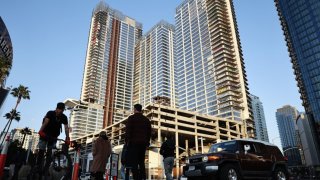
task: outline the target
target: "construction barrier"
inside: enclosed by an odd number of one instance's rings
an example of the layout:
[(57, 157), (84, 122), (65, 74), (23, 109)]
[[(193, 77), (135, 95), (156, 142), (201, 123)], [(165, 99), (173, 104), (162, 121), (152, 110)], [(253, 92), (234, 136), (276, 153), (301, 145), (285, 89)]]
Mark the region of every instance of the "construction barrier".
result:
[(79, 162), (80, 154), (80, 150), (77, 150), (77, 152), (75, 152), (74, 165), (73, 167), (72, 180), (76, 180), (78, 179), (79, 171)]
[(10, 135), (8, 135), (5, 141), (3, 148), (1, 152), (0, 159), (0, 178), (1, 180), (4, 174), (4, 169), (7, 156), (7, 153), (10, 142)]
[(106, 173), (106, 180), (117, 180), (118, 178), (118, 168), (119, 154), (113, 153), (111, 153), (110, 157), (109, 157), (107, 166), (105, 167), (107, 168)]

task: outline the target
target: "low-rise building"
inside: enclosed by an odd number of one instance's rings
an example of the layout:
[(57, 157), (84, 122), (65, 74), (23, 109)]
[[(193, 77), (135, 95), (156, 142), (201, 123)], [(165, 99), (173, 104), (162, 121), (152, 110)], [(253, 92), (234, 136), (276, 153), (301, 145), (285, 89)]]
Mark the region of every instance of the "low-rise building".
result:
[[(36, 149), (37, 149), (39, 140), (39, 136), (37, 132), (35, 130), (31, 129), (30, 130), (30, 134), (26, 134), (26, 135), (22, 132), (23, 130), (23, 128), (16, 128), (11, 131), (12, 141), (17, 140), (18, 140), (20, 144), (23, 143), (22, 146), (23, 149), (28, 149), (30, 146), (30, 148), (34, 153)], [(23, 139), (25, 135), (25, 139), (23, 141)]]

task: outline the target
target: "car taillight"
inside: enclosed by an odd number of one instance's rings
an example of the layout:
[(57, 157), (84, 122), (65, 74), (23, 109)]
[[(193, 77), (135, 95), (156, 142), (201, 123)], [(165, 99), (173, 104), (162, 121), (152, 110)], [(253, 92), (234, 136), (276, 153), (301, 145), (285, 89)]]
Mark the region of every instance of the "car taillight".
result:
[(208, 160), (210, 161), (214, 161), (220, 159), (220, 157), (218, 156), (208, 156)]

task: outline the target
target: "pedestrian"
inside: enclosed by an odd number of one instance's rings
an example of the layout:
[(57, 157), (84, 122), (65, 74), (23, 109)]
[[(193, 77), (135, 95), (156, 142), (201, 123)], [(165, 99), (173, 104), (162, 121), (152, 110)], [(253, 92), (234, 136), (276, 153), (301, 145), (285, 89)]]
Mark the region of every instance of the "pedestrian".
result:
[(93, 142), (92, 150), (93, 160), (90, 171), (91, 173), (91, 177), (95, 179), (93, 180), (103, 180), (103, 176), (105, 172), (106, 166), (108, 159), (109, 158), (112, 151), (112, 149), (110, 141), (109, 141), (105, 131), (101, 131), (98, 138)]
[(163, 157), (163, 163), (165, 172), (166, 180), (173, 180), (172, 173), (174, 162), (174, 158), (175, 142), (172, 136), (168, 134), (167, 137), (166, 141), (163, 143), (160, 149), (160, 153)]
[(133, 179), (136, 180), (146, 179), (145, 166), (145, 156), (146, 148), (150, 145), (151, 129), (151, 123), (149, 119), (142, 114), (142, 106), (139, 104), (134, 104), (134, 114), (128, 117), (128, 120), (126, 124), (125, 141), (127, 145), (126, 162), (127, 173), (126, 174), (126, 179), (128, 179), (128, 167), (131, 168)]
[[(38, 146), (39, 150), (36, 163), (41, 176), (42, 171), (46, 173), (49, 168), (50, 164), (52, 160), (52, 149), (55, 147), (57, 140), (58, 137), (62, 131), (62, 124), (64, 125), (65, 133), (66, 137), (65, 142), (68, 146), (70, 143), (68, 121), (67, 116), (63, 113), (65, 109), (65, 104), (61, 102), (58, 102), (55, 110), (49, 111), (47, 113), (43, 119), (42, 125), (39, 132), (40, 139), (39, 140)], [(47, 149), (46, 158), (46, 163), (43, 168), (42, 164), (44, 156), (44, 154)]]

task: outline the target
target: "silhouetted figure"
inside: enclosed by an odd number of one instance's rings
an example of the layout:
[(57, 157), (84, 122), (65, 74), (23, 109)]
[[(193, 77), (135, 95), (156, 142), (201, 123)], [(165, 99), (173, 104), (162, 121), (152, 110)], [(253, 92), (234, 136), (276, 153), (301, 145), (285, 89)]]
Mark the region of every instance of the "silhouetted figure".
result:
[(91, 171), (91, 176), (96, 180), (103, 180), (103, 175), (105, 171), (106, 167), (106, 164), (110, 155), (112, 151), (112, 149), (110, 141), (109, 141), (105, 131), (101, 131), (96, 141), (94, 141), (93, 146), (92, 153), (93, 157), (93, 161), (92, 163), (90, 173)]
[[(126, 165), (127, 171), (131, 169), (133, 176), (134, 180), (146, 179), (145, 166), (145, 156), (146, 148), (150, 145), (151, 129), (151, 123), (149, 119), (142, 114), (142, 106), (139, 104), (134, 104), (134, 114), (128, 117), (128, 120), (126, 126), (125, 142), (127, 145), (126, 161)], [(127, 175), (125, 179), (128, 179)], [(125, 174), (129, 174), (128, 172)]]

